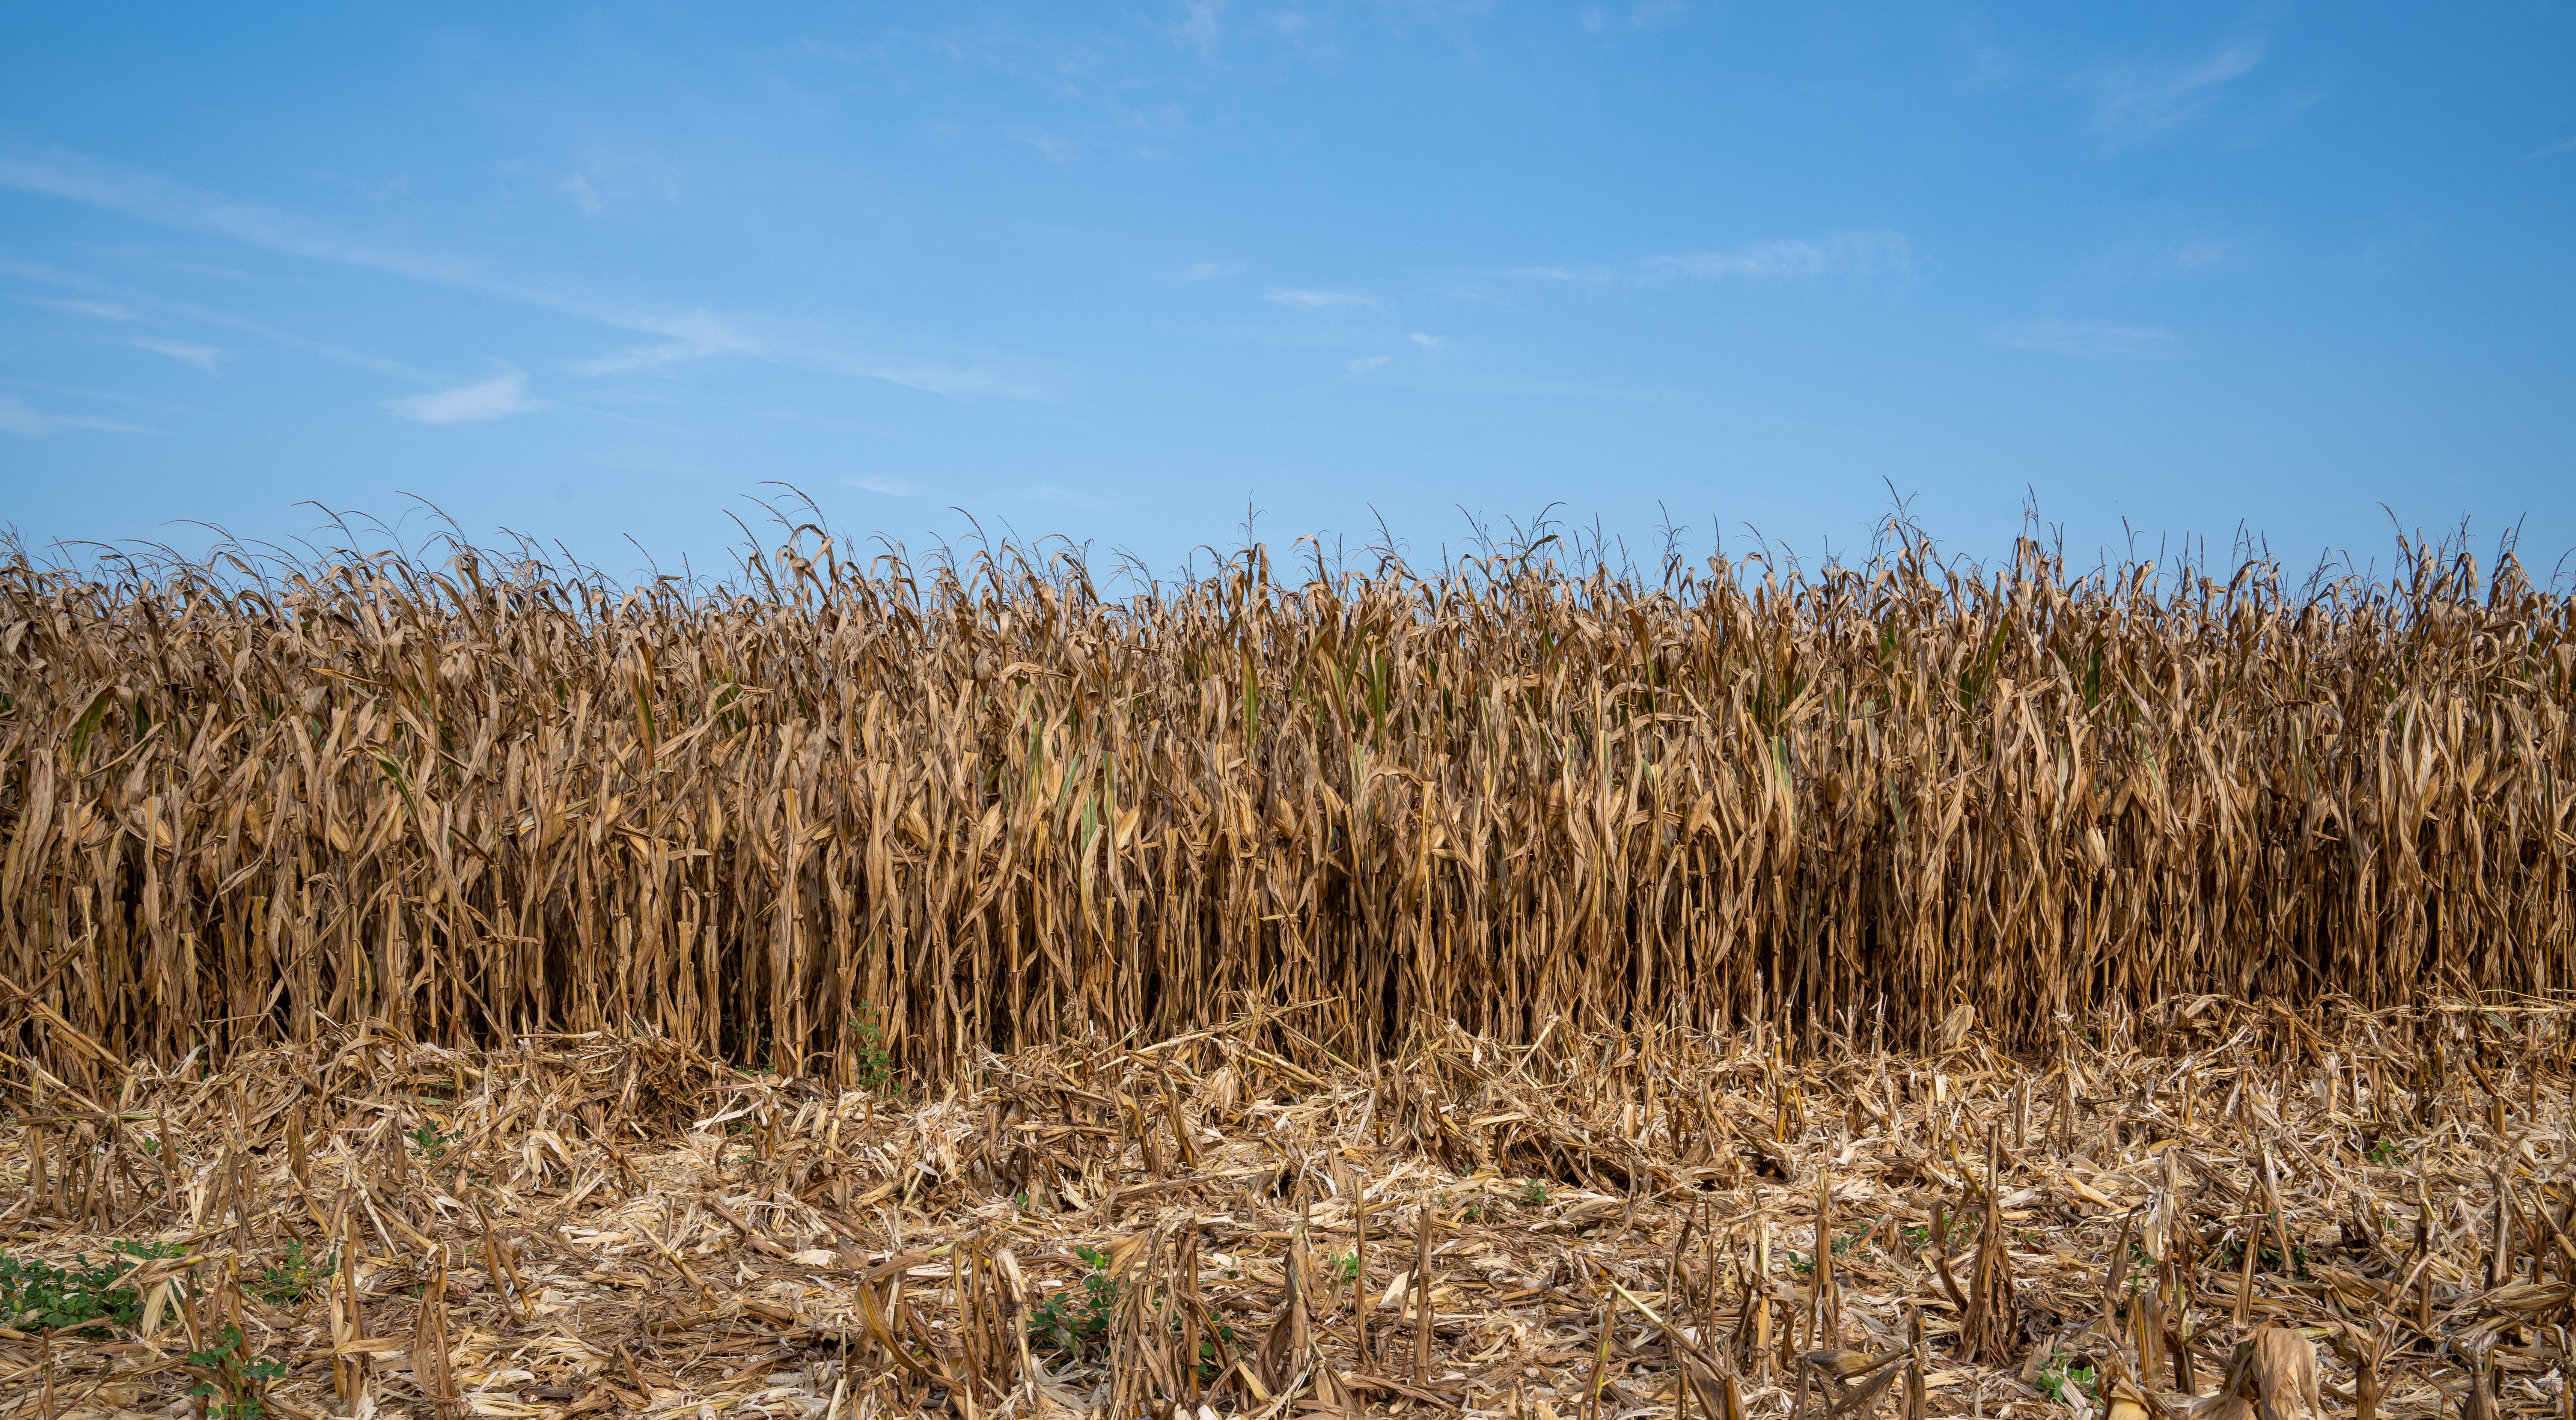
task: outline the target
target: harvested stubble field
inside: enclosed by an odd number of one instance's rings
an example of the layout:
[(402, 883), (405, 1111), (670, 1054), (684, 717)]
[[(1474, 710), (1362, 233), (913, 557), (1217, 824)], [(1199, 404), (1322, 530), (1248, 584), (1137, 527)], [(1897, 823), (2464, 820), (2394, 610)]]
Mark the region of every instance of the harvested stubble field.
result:
[(0, 1340), (0, 1415), (557, 1416), (1172, 1415), (1935, 1416), (2298, 1419), (2309, 1404), (2378, 1417), (2563, 1415), (2576, 1248), (2570, 1239), (2570, 1018), (2545, 1006), (2456, 1003), (2311, 1015), (2201, 997), (2064, 1036), (2053, 1055), (2016, 1059), (1963, 1007), (1919, 1054), (1847, 1043), (1793, 1065), (1770, 1036), (1548, 1031), (1522, 1048), (1441, 1032), (1378, 1064), (1309, 1070), (1247, 1041), (1300, 1033), (1309, 1010), (1141, 1046), (1103, 1041), (982, 1058), (935, 1087), (883, 1076), (871, 1092), (722, 1066), (669, 1039), (545, 1036), (463, 1053), (361, 1032), (247, 1053), (226, 1069), (103, 1066), (83, 1085), (34, 1065), (4, 1153), (10, 1323)]

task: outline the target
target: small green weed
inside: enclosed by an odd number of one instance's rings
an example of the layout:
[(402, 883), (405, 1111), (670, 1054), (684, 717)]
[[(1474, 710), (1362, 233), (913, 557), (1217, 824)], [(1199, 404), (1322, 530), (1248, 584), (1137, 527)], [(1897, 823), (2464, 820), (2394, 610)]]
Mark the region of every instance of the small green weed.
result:
[[(2283, 1259), (2277, 1247), (2258, 1244), (2255, 1259), (2256, 1271), (2283, 1272)], [(2244, 1244), (2240, 1239), (2224, 1244), (2220, 1251), (2221, 1268), (2231, 1270), (2241, 1266), (2244, 1258)], [(2293, 1244), (2290, 1270), (2303, 1277), (2308, 1273), (2312, 1254), (2306, 1246)]]
[(268, 1357), (252, 1357), (244, 1335), (238, 1327), (227, 1325), (221, 1330), (213, 1347), (187, 1354), (187, 1365), (201, 1376), (198, 1384), (191, 1389), (190, 1395), (208, 1400), (206, 1412), (210, 1420), (260, 1420), (270, 1412), (266, 1400), (267, 1384), (287, 1374), (287, 1366)]
[(1551, 1192), (1544, 1183), (1538, 1180), (1525, 1178), (1522, 1182), (1520, 1200), (1524, 1206), (1536, 1208), (1546, 1206)]
[(1346, 1252), (1333, 1260), (1332, 1266), (1335, 1279), (1341, 1283), (1348, 1284), (1356, 1281), (1360, 1274), (1361, 1264), (1356, 1252)]
[[(1831, 1237), (1830, 1244), (1833, 1254), (1838, 1257), (1844, 1256), (1870, 1238), (1884, 1217), (1866, 1227), (1850, 1234)], [(1792, 1271), (1804, 1274), (1813, 1272), (1816, 1259), (1814, 1254), (1803, 1254), (1794, 1249), (1788, 1249), (1787, 1253)], [(1929, 1246), (1929, 1235), (1926, 1231), (1917, 1247)]]
[(2367, 1156), (2370, 1162), (2377, 1165), (2388, 1166), (2394, 1165), (2402, 1161), (2406, 1155), (2406, 1150), (2393, 1140), (2383, 1139), (2372, 1145)]
[(856, 1043), (855, 1058), (856, 1082), (861, 1089), (880, 1096), (890, 1096), (897, 1093), (893, 1058), (884, 1045), (884, 1032), (877, 1008), (870, 1002), (862, 1000), (858, 1006), (858, 1013), (848, 1023)]
[(309, 1256), (301, 1239), (289, 1239), (284, 1259), (265, 1268), (259, 1280), (249, 1289), (272, 1307), (290, 1307), (300, 1304), (315, 1293), (318, 1286), (334, 1275), (338, 1256), (336, 1252), (318, 1259)]
[(54, 1267), (40, 1261), (13, 1259), (0, 1250), (0, 1323), (19, 1328), (93, 1330), (106, 1325), (130, 1327), (140, 1319), (143, 1299), (134, 1289), (115, 1285), (119, 1276), (131, 1270), (129, 1260), (144, 1260), (181, 1255), (177, 1245), (148, 1242), (119, 1242), (110, 1245), (114, 1258), (92, 1265), (85, 1254), (76, 1255), (70, 1267)]
[(452, 1147), (462, 1142), (464, 1137), (462, 1129), (453, 1133), (443, 1132), (434, 1124), (423, 1124), (406, 1133), (405, 1137), (416, 1155), (427, 1160), (442, 1160)]
[[(1226, 1363), (1226, 1351), (1234, 1345), (1237, 1335), (1233, 1328), (1222, 1323), (1212, 1312), (1204, 1316), (1195, 1364), (1203, 1384), (1214, 1380)], [(1172, 1325), (1176, 1332), (1181, 1325), (1176, 1318)]]
[(1032, 1343), (1072, 1361), (1078, 1361), (1107, 1336), (1122, 1285), (1105, 1271), (1107, 1256), (1084, 1245), (1074, 1251), (1091, 1270), (1080, 1282), (1078, 1298), (1070, 1291), (1051, 1294), (1030, 1310), (1028, 1325)]
[(2049, 1398), (2068, 1405), (2070, 1390), (2094, 1402), (2099, 1400), (2099, 1382), (2096, 1370), (2090, 1366), (2074, 1366), (2062, 1352), (2053, 1354), (2050, 1362), (2036, 1378), (2037, 1387)]

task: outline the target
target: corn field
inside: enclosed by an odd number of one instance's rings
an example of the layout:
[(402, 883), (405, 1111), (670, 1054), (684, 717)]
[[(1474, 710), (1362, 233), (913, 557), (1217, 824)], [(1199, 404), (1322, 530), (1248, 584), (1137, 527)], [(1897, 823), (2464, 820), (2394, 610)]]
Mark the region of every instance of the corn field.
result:
[(465, 1050), (550, 1033), (648, 1034), (788, 1076), (891, 1070), (938, 1080), (989, 1051), (1162, 1040), (1243, 1020), (1246, 1040), (1296, 1062), (1384, 1060), (1451, 1026), (1492, 1042), (1650, 1028), (1923, 1048), (1963, 1003), (2011, 1050), (2051, 1049), (2102, 1012), (2134, 1018), (2183, 993), (2379, 1009), (2419, 997), (2561, 993), (2570, 979), (2568, 775), (2576, 603), (2499, 564), (2419, 545), (2384, 579), (2141, 563), (2077, 571), (2035, 540), (1998, 567), (1949, 562), (1901, 526), (1867, 563), (1807, 570), (1767, 556), (1626, 570), (1547, 539), (1418, 571), (1387, 555), (1362, 570), (1250, 548), (1179, 579), (1102, 588), (1080, 558), (1011, 545), (869, 558), (806, 526), (718, 582), (617, 583), (521, 549), (53, 563), (12, 552), (0, 570), (0, 969), (10, 1051), (65, 1071), (310, 1042), (363, 1021), (417, 1045)]

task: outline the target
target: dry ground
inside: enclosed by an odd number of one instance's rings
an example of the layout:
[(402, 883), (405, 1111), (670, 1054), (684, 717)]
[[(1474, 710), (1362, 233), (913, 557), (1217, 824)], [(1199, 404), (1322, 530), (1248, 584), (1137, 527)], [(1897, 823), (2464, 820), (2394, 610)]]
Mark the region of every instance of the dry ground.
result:
[[(2204, 998), (2150, 1021), (2077, 1025), (2049, 1059), (2008, 1059), (1964, 1011), (1932, 1057), (1887, 1056), (1862, 1040), (1793, 1062), (1771, 1038), (1548, 1032), (1528, 1051), (1442, 1037), (1377, 1068), (1342, 1067), (1298, 1035), (1296, 1012), (1144, 1047), (1055, 1048), (987, 1060), (950, 1083), (850, 1093), (724, 1068), (660, 1039), (542, 1038), (466, 1054), (362, 1034), (237, 1058), (220, 1071), (98, 1063), (71, 1080), (14, 1060), (0, 1153), (0, 1244), (21, 1273), (0, 1284), (0, 1416), (578, 1415), (769, 1416), (1120, 1414), (1474, 1413), (1569, 1417), (1819, 1413), (1840, 1391), (1795, 1358), (1839, 1346), (1858, 1412), (2175, 1420), (2226, 1388), (2236, 1344), (2268, 1321), (2317, 1339), (2324, 1410), (2347, 1412), (2374, 1383), (2382, 1416), (2567, 1414), (2569, 1022), (2553, 1008), (2476, 1005), (2314, 1018)], [(91, 1276), (49, 1302), (25, 1264), (80, 1266)]]

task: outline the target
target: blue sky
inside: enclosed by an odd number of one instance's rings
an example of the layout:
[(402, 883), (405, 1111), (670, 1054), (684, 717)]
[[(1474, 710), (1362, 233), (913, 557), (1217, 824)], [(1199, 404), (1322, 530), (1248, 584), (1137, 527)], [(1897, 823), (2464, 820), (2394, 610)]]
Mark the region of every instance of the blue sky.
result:
[(0, 25), (0, 516), (28, 540), (151, 538), (202, 548), (201, 519), (253, 539), (307, 533), (319, 503), (395, 516), (429, 498), (477, 536), (508, 526), (610, 565), (719, 558), (770, 479), (804, 489), (839, 527), (924, 543), (965, 527), (1069, 536), (1167, 568), (1260, 510), (1263, 535), (1395, 533), (1421, 561), (1486, 519), (1559, 511), (1646, 545), (1660, 520), (1819, 550), (1861, 546), (1895, 490), (1956, 550), (2005, 549), (2029, 503), (2078, 550), (2255, 532), (2295, 563), (2335, 548), (2385, 562), (2391, 525), (2521, 527), (2530, 560), (2551, 566), (2576, 533), (2576, 9), (2568, 5), (1911, 5), (1140, 2), (1120, 6), (11, 6)]

